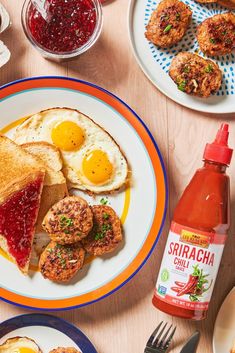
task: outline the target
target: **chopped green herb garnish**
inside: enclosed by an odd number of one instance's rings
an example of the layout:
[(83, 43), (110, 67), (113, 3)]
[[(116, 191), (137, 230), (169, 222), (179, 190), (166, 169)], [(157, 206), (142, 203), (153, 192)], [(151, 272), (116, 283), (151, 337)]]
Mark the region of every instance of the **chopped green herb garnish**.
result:
[(183, 71), (185, 73), (189, 73), (190, 71), (190, 67), (188, 66), (184, 66)]
[(181, 81), (178, 85), (178, 89), (184, 92), (186, 87), (186, 81), (182, 80), (184, 81)]
[(176, 19), (178, 22), (181, 18), (181, 17), (180, 13), (177, 13), (176, 15)]
[(222, 35), (226, 35), (227, 33), (227, 31), (223, 31), (222, 34)]
[(104, 234), (100, 232), (98, 233), (96, 233), (95, 238), (96, 241), (101, 239), (104, 238)]
[(225, 41), (225, 43), (230, 45), (231, 43), (232, 45), (232, 40), (229, 38), (228, 37)]
[(82, 235), (79, 233), (77, 233), (76, 236), (80, 237)]
[[(62, 216), (60, 219), (60, 226), (63, 228), (65, 228), (73, 226), (73, 219), (65, 217), (66, 216)], [(70, 233), (65, 231), (64, 230), (65, 234), (69, 234)]]
[(209, 41), (213, 44), (217, 43), (215, 42), (217, 41), (213, 38), (210, 38)]
[(70, 218), (68, 218), (64, 216), (63, 215), (60, 219), (60, 223), (64, 223), (69, 225), (73, 224), (73, 220)]
[(94, 239), (97, 240), (103, 239), (105, 237), (108, 230), (112, 229), (112, 226), (109, 224), (104, 224), (101, 226), (101, 230), (96, 233)]
[(108, 215), (110, 214), (105, 213), (103, 213), (103, 219), (107, 220), (107, 218), (108, 220), (110, 216)]
[(105, 232), (111, 229), (111, 225), (109, 224), (103, 224), (101, 228), (103, 233), (104, 232)]
[(165, 21), (169, 19), (169, 16), (167, 15), (163, 15), (162, 17), (161, 15), (161, 20)]
[(70, 234), (70, 231), (66, 229), (64, 231), (65, 234)]
[(171, 30), (172, 26), (171, 24), (170, 24), (166, 26), (163, 32), (166, 33), (167, 33)]
[(68, 226), (72, 226), (73, 224), (73, 220), (69, 218), (66, 220), (66, 225)]
[(100, 204), (105, 205), (107, 205), (108, 201), (106, 198), (101, 198), (100, 200)]
[(66, 261), (63, 257), (60, 261), (61, 264), (63, 268), (66, 268)]
[(205, 69), (206, 74), (207, 73), (209, 73), (213, 72), (213, 66), (210, 64), (208, 64)]

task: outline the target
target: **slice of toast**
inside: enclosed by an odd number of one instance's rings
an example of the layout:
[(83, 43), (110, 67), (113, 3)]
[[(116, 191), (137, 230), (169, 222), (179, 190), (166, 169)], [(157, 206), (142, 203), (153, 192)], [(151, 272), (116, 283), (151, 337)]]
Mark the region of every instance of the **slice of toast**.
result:
[(26, 143), (21, 145), (25, 150), (39, 158), (46, 168), (46, 174), (44, 182), (44, 185), (48, 185), (62, 184), (66, 183), (66, 179), (61, 171), (63, 166), (62, 163), (62, 159), (58, 148), (46, 142), (32, 142)]
[(67, 187), (66, 180), (61, 171), (63, 166), (60, 152), (58, 148), (46, 142), (32, 142), (20, 145), (29, 152), (34, 155), (41, 160), (44, 164), (46, 168), (46, 175), (43, 189), (41, 199), (41, 203), (37, 221), (36, 226), (36, 233), (44, 232), (42, 226), (42, 222), (46, 214), (51, 207), (56, 203), (68, 195), (68, 191)]
[(0, 135), (0, 245), (3, 249), (16, 264), (23, 273), (27, 275), (31, 254), (36, 222), (40, 205), (41, 196), (45, 174), (45, 170), (35, 157), (16, 144), (7, 137)]

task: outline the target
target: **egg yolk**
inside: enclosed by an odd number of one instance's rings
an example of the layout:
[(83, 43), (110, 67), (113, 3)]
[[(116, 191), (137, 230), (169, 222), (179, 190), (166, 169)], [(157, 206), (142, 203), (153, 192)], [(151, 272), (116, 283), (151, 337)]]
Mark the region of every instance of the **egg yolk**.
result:
[(84, 174), (88, 180), (95, 184), (101, 184), (109, 180), (112, 175), (113, 171), (113, 167), (106, 153), (100, 150), (93, 150), (83, 158), (82, 167)]
[(32, 348), (21, 347), (19, 348), (13, 349), (12, 353), (36, 353), (35, 350), (31, 349)]
[(64, 151), (73, 151), (78, 150), (83, 143), (85, 139), (85, 135), (84, 132), (81, 127), (80, 127), (75, 123), (71, 121), (65, 121), (56, 125), (53, 129), (51, 135), (52, 140), (55, 145), (59, 148)]

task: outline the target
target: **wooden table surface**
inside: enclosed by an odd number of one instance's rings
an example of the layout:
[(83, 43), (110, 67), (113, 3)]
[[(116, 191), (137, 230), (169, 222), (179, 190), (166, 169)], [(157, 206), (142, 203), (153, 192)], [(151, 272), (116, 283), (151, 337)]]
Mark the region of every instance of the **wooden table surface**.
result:
[[(169, 205), (167, 219), (161, 239), (151, 257), (143, 268), (128, 284), (113, 295), (95, 304), (79, 309), (55, 314), (75, 324), (91, 338), (99, 353), (142, 353), (149, 335), (161, 320), (166, 320), (178, 325), (178, 329), (171, 352), (179, 352), (181, 346), (185, 340), (195, 329), (200, 329), (202, 336), (198, 352), (212, 353), (211, 345), (214, 321), (219, 308), (226, 295), (235, 283), (234, 259), (235, 255), (235, 223), (232, 219), (231, 235), (227, 243), (217, 283), (214, 292), (208, 318), (201, 322), (191, 322), (170, 317), (157, 310), (152, 306), (151, 301), (158, 271), (172, 213), (180, 195), (196, 169), (201, 165), (201, 160), (205, 143), (212, 140), (221, 121), (227, 121), (231, 124), (230, 145), (235, 148), (235, 114), (226, 116), (203, 114), (184, 108), (168, 99), (155, 88), (144, 75), (133, 57), (127, 33), (127, 18), (128, 0), (115, 0), (108, 3), (104, 6), (104, 26), (102, 34), (96, 45), (88, 52), (84, 54), (76, 61), (60, 64), (44, 60), (28, 43), (21, 28), (20, 15), (23, 0), (0, 0), (10, 12), (12, 23), (12, 27), (0, 37), (10, 48), (12, 54), (11, 61), (0, 71), (0, 83), (4, 84), (10, 81), (24, 77), (40, 75), (62, 75), (74, 77), (95, 83), (113, 92), (129, 104), (147, 124), (152, 132), (158, 144), (163, 155), (168, 174), (169, 184)], [(4, 320), (13, 316), (30, 312), (23, 309), (0, 302), (0, 321)], [(235, 159), (228, 171), (231, 178), (232, 204), (232, 215), (235, 214)]]

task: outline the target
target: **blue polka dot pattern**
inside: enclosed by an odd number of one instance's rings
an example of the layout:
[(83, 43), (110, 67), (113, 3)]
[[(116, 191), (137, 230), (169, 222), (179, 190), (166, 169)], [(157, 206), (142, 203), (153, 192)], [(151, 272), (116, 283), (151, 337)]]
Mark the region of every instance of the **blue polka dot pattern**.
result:
[[(166, 73), (168, 73), (170, 64), (172, 59), (178, 52), (183, 51), (197, 52), (199, 55), (206, 56), (200, 51), (196, 37), (196, 28), (205, 19), (221, 13), (229, 11), (215, 3), (209, 4), (200, 4), (192, 0), (183, 0), (189, 6), (193, 12), (192, 22), (186, 34), (180, 42), (170, 48), (160, 48), (149, 42), (149, 48), (154, 59)], [(233, 54), (213, 57), (209, 58), (217, 62), (223, 72), (223, 81), (222, 85), (217, 93), (218, 96), (231, 95), (235, 95), (235, 55)], [(145, 27), (148, 23), (151, 15), (156, 8), (159, 2), (152, 0), (146, 0), (144, 19)]]

